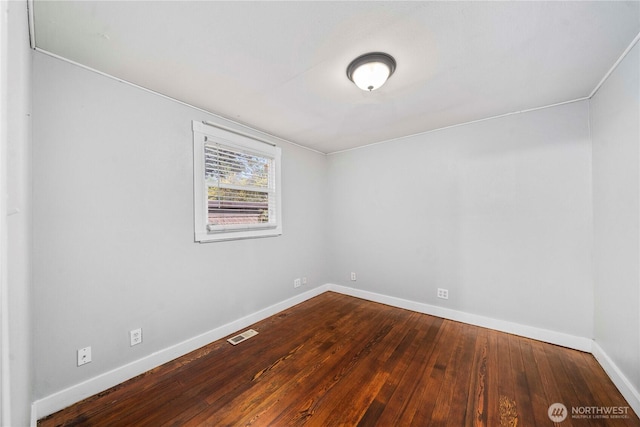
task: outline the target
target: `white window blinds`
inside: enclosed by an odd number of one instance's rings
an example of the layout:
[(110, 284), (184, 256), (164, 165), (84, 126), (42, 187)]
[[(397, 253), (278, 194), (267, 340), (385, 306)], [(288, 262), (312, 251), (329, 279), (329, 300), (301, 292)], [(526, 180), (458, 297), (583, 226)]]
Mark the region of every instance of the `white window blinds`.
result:
[(214, 143), (207, 137), (205, 141), (205, 179), (207, 187), (207, 226), (209, 231), (224, 230), (230, 228), (275, 227), (277, 219), (275, 205), (275, 175), (269, 172), (274, 169), (274, 159), (264, 155)]

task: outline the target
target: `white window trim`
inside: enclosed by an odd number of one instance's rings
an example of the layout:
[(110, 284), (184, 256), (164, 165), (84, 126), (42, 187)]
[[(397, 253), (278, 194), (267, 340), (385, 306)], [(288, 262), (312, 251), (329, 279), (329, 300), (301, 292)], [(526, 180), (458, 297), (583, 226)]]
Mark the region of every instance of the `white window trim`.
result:
[[(280, 148), (252, 138), (197, 121), (192, 122), (194, 150), (194, 219), (195, 241), (200, 243), (278, 236), (282, 234), (281, 177), (281, 152)], [(243, 229), (238, 229), (218, 231), (209, 231), (207, 225), (207, 187), (204, 170), (205, 164), (204, 149), (207, 138), (228, 146), (245, 149), (274, 158), (275, 162), (275, 194), (276, 224), (268, 226), (259, 226), (253, 225), (247, 226)]]

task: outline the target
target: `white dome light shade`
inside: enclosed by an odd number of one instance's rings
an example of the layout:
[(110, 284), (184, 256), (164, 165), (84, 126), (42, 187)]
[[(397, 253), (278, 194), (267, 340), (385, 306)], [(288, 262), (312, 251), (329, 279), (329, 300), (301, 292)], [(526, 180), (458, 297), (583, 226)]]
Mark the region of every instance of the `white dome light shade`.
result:
[(372, 91), (380, 88), (393, 73), (396, 66), (395, 60), (388, 54), (377, 52), (363, 55), (353, 60), (347, 69), (347, 76), (361, 89), (367, 91)]
[(354, 82), (360, 89), (371, 91), (377, 89), (385, 83), (389, 76), (390, 70), (387, 65), (380, 62), (371, 62), (359, 66), (353, 73), (352, 78)]

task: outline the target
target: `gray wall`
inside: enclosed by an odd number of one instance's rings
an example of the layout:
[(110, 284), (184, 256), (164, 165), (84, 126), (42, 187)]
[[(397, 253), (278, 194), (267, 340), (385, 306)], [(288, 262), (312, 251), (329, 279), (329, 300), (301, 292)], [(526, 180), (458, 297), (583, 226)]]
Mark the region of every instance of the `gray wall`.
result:
[[(192, 120), (216, 120), (215, 117), (36, 52), (34, 59), (34, 150), (33, 159), (34, 225), (33, 267), (35, 327), (35, 395), (37, 399), (270, 306), (327, 281), (324, 275), (326, 187), (326, 156), (286, 143), (279, 143), (283, 151), (283, 237), (202, 244), (194, 243), (193, 227)], [(92, 345), (93, 363), (76, 368), (76, 349)], [(144, 343), (130, 348), (128, 330), (142, 326)], [(293, 279), (308, 276), (308, 286), (293, 289)]]
[[(592, 334), (593, 293), (592, 282), (591, 152), (588, 123), (588, 101), (513, 115), (424, 134), (329, 156), (330, 256), (330, 280), (335, 283), (471, 313), (590, 338)], [(436, 299), (438, 287), (449, 289), (449, 300)], [(351, 270), (357, 273), (357, 282), (348, 280)]]
[(636, 390), (640, 390), (640, 223), (640, 46), (636, 45), (591, 100), (591, 126), (593, 149), (593, 186), (595, 285), (595, 340), (630, 381)]
[(32, 372), (31, 355), (31, 273), (30, 255), (31, 247), (31, 98), (32, 53), (29, 45), (26, 1), (2, 2), (2, 13), (8, 9), (8, 33), (7, 74), (9, 91), (7, 97), (8, 134), (7, 153), (8, 162), (6, 171), (7, 185), (6, 203), (7, 209), (7, 271), (9, 316), (10, 362), (10, 379), (11, 419), (8, 425), (19, 426), (29, 425), (30, 413)]

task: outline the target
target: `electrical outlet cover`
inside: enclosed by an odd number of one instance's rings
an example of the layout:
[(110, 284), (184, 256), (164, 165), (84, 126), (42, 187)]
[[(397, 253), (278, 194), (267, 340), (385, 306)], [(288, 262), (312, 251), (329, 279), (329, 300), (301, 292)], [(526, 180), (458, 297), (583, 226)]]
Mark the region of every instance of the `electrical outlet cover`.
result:
[(448, 290), (446, 289), (438, 288), (437, 291), (437, 297), (443, 299), (448, 299)]
[(78, 349), (77, 352), (77, 366), (81, 366), (90, 362), (91, 362), (92, 358), (91, 353), (91, 347), (84, 347), (86, 348)]
[(142, 341), (142, 332), (141, 328), (139, 328), (130, 331), (130, 346), (133, 346), (141, 343)]

